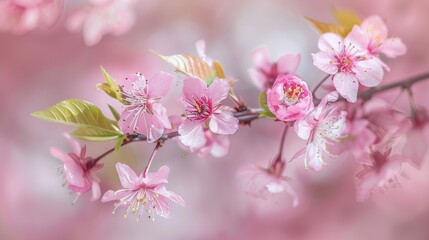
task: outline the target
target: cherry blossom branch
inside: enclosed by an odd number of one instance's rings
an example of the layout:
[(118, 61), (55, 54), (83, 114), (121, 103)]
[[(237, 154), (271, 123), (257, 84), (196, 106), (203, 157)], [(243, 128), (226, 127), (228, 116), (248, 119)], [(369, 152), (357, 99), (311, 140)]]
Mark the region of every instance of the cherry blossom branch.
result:
[(160, 141), (158, 141), (154, 149), (146, 166), (143, 173), (143, 178), (146, 178), (148, 172), (151, 164), (159, 148), (163, 146), (161, 145), (164, 144)]
[[(254, 120), (258, 119), (259, 115), (262, 110), (263, 109), (245, 109), (247, 110), (236, 112), (234, 112), (234, 116), (238, 119), (240, 123), (244, 125), (249, 124)], [(146, 135), (140, 134), (129, 134), (131, 135), (127, 135), (126, 139), (122, 142), (121, 146), (124, 146), (130, 143), (135, 142), (139, 142), (146, 141), (147, 139)], [(168, 140), (176, 137), (180, 134), (176, 131), (173, 132), (167, 133), (160, 137), (156, 144), (161, 143), (161, 144)], [(115, 151), (115, 148), (112, 148), (92, 160), (93, 161), (88, 162), (88, 166), (93, 166), (99, 161), (106, 156)]]
[(375, 95), (379, 93), (399, 87), (403, 89), (409, 89), (416, 83), (427, 80), (429, 79), (429, 72), (428, 72), (403, 80), (388, 84), (377, 87), (371, 88), (365, 91), (358, 94), (358, 97), (361, 98), (366, 101), (370, 99)]
[(313, 94), (313, 98), (317, 99), (316, 94), (316, 92), (322, 85), (331, 75), (328, 75), (324, 77), (315, 87), (312, 92)]

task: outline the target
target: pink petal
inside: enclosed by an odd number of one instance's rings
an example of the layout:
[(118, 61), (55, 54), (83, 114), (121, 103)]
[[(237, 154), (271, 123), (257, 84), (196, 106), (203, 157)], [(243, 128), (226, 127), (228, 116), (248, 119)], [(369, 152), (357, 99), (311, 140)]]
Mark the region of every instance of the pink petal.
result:
[(413, 165), (417, 168), (421, 168), (425, 155), (427, 151), (427, 147), (428, 143), (423, 134), (423, 131), (420, 129), (412, 129), (407, 135), (407, 140), (403, 148), (402, 153), (404, 157), (408, 158)]
[(270, 58), (269, 50), (265, 46), (255, 49), (252, 53), (252, 58), (253, 62), (257, 69), (261, 69), (264, 72), (269, 73), (271, 70), (272, 66), (272, 62)]
[(45, 5), (40, 8), (40, 24), (45, 27), (50, 27), (54, 25), (59, 19), (64, 7), (64, 0), (51, 0), (51, 2), (50, 3)]
[(370, 37), (374, 38), (376, 37), (384, 39), (387, 37), (388, 33), (387, 27), (385, 24), (383, 19), (376, 15), (375, 15), (367, 17), (363, 20), (360, 26), (363, 31), (367, 33)]
[(356, 78), (358, 79), (361, 84), (367, 87), (373, 87), (379, 85), (383, 77), (384, 73), (383, 69), (380, 63), (381, 62), (377, 60), (376, 61), (375, 56), (364, 61), (361, 61), (357, 62), (356, 66), (353, 70), (356, 74)]
[(157, 189), (156, 187), (154, 191), (160, 195), (161, 195), (167, 198), (172, 201), (177, 203), (183, 206), (185, 206), (185, 201), (177, 194), (173, 192), (169, 191), (168, 192), (164, 186), (158, 188)]
[(147, 86), (148, 90), (148, 94), (151, 98), (162, 97), (166, 96), (168, 92), (171, 88), (174, 83), (175, 79), (173, 75), (160, 71), (148, 79), (148, 84)]
[(206, 83), (201, 80), (197, 78), (191, 77), (187, 77), (184, 81), (183, 94), (186, 99), (191, 100), (195, 96), (205, 95), (207, 90), (207, 86)]
[(106, 32), (104, 22), (105, 20), (102, 19), (101, 16), (93, 15), (95, 14), (90, 13), (85, 21), (85, 23), (83, 27), (83, 33), (85, 44), (89, 46), (93, 46), (97, 44), (101, 39)]
[(322, 167), (326, 165), (327, 164), (323, 161), (322, 154), (324, 150), (319, 148), (319, 146), (314, 142), (307, 144), (307, 147), (305, 161), (305, 167), (312, 170), (317, 171), (321, 171)]
[(83, 25), (84, 25), (90, 11), (90, 9), (89, 7), (85, 7), (80, 9), (79, 9), (72, 13), (65, 23), (65, 27), (68, 28), (66, 29), (72, 32), (77, 32), (83, 29)]
[(70, 158), (68, 154), (59, 149), (55, 147), (51, 147), (50, 150), (51, 155), (52, 155), (57, 158), (61, 160), (62, 162), (73, 161), (74, 161), (74, 160)]
[[(308, 119), (303, 119), (295, 122), (294, 127), (295, 131), (300, 138), (304, 140), (310, 139), (309, 138), (315, 126), (308, 121)], [(312, 118), (312, 116), (310, 115), (306, 118)]]
[(152, 111), (155, 117), (159, 122), (160, 123), (155, 125), (158, 126), (162, 125), (164, 128), (169, 129), (173, 128), (172, 127), (172, 125), (168, 117), (166, 108), (160, 103), (155, 103), (153, 104), (152, 105)]
[(81, 152), (81, 148), (79, 143), (70, 136), (69, 134), (65, 133), (62, 135), (68, 139), (70, 144), (72, 147), (74, 153), (78, 156), (80, 156)]
[(101, 202), (105, 202), (114, 201), (118, 200), (128, 195), (129, 193), (129, 191), (125, 191), (115, 192), (111, 190), (107, 190), (109, 191), (105, 192), (101, 200)]
[[(75, 188), (75, 192), (79, 191), (81, 193), (85, 192), (90, 189), (90, 188), (92, 184), (87, 178), (85, 175), (84, 171), (80, 165), (79, 165), (74, 161), (66, 161), (68, 162), (64, 162), (64, 171), (65, 179), (71, 189)], [(82, 192), (81, 191), (81, 189), (85, 189)]]
[(315, 54), (312, 54), (313, 60), (313, 64), (321, 70), (329, 74), (333, 75), (337, 73), (338, 71), (337, 60), (333, 54), (331, 53), (321, 51)]
[(354, 52), (359, 51), (359, 52), (366, 51), (367, 48), (369, 43), (369, 38), (359, 26), (355, 25), (352, 30), (347, 36), (344, 41), (344, 45), (346, 46), (350, 46), (350, 44)]
[(267, 76), (256, 69), (252, 68), (250, 69), (248, 69), (248, 73), (255, 86), (260, 90), (263, 91), (266, 85), (268, 80)]
[(117, 162), (116, 167), (119, 177), (121, 184), (124, 188), (132, 189), (134, 187), (139, 184), (140, 179), (136, 174), (128, 165), (120, 163), (118, 163)]
[(361, 180), (357, 185), (357, 193), (356, 197), (358, 202), (362, 202), (368, 199), (370, 195), (374, 190), (377, 186), (379, 180), (376, 174), (372, 171), (369, 172), (364, 174), (360, 176)]
[(285, 54), (278, 59), (277, 64), (277, 69), (278, 73), (292, 74), (295, 73), (299, 65), (301, 58), (300, 54), (292, 55), (294, 54)]
[(357, 101), (357, 96), (359, 84), (357, 78), (352, 74), (345, 73), (341, 72), (339, 72), (334, 76), (333, 81), (334, 85), (336, 89), (340, 95), (348, 100), (348, 101), (353, 103)]
[(213, 141), (210, 152), (211, 155), (218, 158), (223, 157), (229, 152), (230, 146), (230, 141), (228, 136), (222, 135), (216, 135), (213, 137)]
[(157, 171), (159, 172), (152, 172), (148, 173), (148, 177), (146, 177), (150, 180), (146, 183), (149, 185), (154, 186), (162, 184), (168, 183), (168, 179), (169, 171), (170, 171), (168, 166), (163, 166)]
[(238, 127), (239, 120), (233, 116), (232, 112), (223, 111), (218, 114), (213, 114), (210, 121), (209, 126), (210, 130), (215, 133), (220, 134), (233, 134), (237, 131)]
[(400, 38), (392, 37), (394, 38), (390, 38), (384, 41), (380, 47), (380, 52), (390, 58), (395, 58), (398, 56), (403, 55), (407, 52), (407, 48)]
[(95, 181), (92, 182), (92, 188), (91, 186), (92, 192), (92, 196), (91, 200), (94, 201), (99, 199), (101, 195), (101, 192), (99, 183)]
[(343, 45), (343, 41), (342, 37), (337, 34), (333, 33), (326, 33), (321, 35), (318, 41), (318, 46), (321, 51), (329, 53), (332, 55), (338, 54), (342, 51)]
[(197, 148), (204, 146), (206, 142), (205, 134), (204, 133), (202, 123), (194, 122), (187, 119), (180, 126), (178, 132), (180, 134), (179, 139), (185, 146)]
[(229, 82), (223, 79), (216, 78), (213, 82), (208, 88), (208, 96), (211, 97), (212, 101), (215, 103), (217, 103), (227, 98), (229, 90), (230, 90), (230, 87)]

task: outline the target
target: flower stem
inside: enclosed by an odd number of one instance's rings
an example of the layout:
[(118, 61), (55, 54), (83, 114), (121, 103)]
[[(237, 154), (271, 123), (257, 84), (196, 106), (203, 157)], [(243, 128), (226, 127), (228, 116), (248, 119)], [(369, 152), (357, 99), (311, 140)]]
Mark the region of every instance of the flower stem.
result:
[(162, 147), (163, 142), (162, 141), (158, 141), (151, 155), (146, 167), (145, 168), (143, 174), (143, 178), (145, 178), (146, 177), (149, 170), (151, 164), (159, 148)]
[(316, 92), (321, 86), (331, 75), (328, 75), (324, 77), (315, 87), (312, 92), (313, 96), (313, 98), (316, 98)]
[(418, 82), (422, 81), (427, 80), (429, 79), (429, 72), (424, 73), (407, 79), (384, 85), (372, 88), (358, 94), (358, 97), (363, 99), (364, 100), (368, 100), (378, 93), (393, 89), (399, 87), (405, 89), (409, 89), (413, 85)]
[(284, 128), (281, 138), (279, 149), (278, 156), (277, 160), (282, 162), (284, 161), (282, 157), (284, 144), (287, 134), (289, 126), (290, 125), (286, 125)]

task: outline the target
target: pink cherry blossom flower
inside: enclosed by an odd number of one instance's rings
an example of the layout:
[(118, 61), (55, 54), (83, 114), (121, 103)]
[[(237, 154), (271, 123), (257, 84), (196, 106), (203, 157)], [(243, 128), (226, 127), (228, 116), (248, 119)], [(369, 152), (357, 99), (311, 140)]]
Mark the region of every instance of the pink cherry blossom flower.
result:
[(333, 80), (334, 86), (341, 96), (345, 98), (350, 102), (356, 102), (359, 84), (368, 87), (372, 87), (377, 86), (381, 81), (384, 73), (379, 59), (368, 53), (367, 49), (368, 43), (368, 38), (358, 26), (354, 26), (353, 29), (344, 40), (340, 35), (333, 33), (326, 33), (321, 36), (319, 40), (318, 45), (320, 52), (313, 54), (314, 65), (323, 71), (333, 76)]
[(159, 139), (163, 134), (165, 129), (171, 129), (171, 124), (168, 118), (166, 109), (161, 103), (162, 98), (167, 94), (174, 82), (174, 76), (170, 74), (161, 71), (147, 79), (140, 73), (134, 74), (120, 83), (123, 98), (127, 103), (118, 123), (124, 133), (132, 134), (137, 133), (143, 134), (147, 136), (149, 142), (153, 142)]
[(409, 123), (405, 127), (407, 128), (405, 134), (403, 135), (406, 141), (403, 147), (402, 154), (405, 157), (409, 159), (411, 164), (415, 167), (419, 169), (422, 167), (429, 144), (429, 117), (427, 112), (425, 108), (417, 108), (412, 115)]
[(223, 100), (227, 97), (230, 86), (227, 80), (216, 78), (208, 88), (206, 83), (197, 78), (189, 77), (185, 81), (183, 90), (183, 94), (180, 99), (185, 108), (186, 114), (186, 118), (177, 131), (180, 133), (179, 139), (184, 145), (195, 149), (203, 147), (207, 144), (207, 140), (205, 132), (207, 128), (214, 133), (224, 135), (234, 134), (237, 130), (239, 121), (235, 118), (230, 110), (224, 108), (220, 103)]
[(367, 161), (368, 157), (365, 156), (370, 152), (370, 148), (374, 143), (376, 139), (376, 135), (373, 133), (369, 127), (369, 121), (363, 117), (358, 119), (348, 120), (346, 126), (347, 126), (343, 134), (345, 137), (337, 144), (330, 149), (334, 154), (334, 152), (339, 154), (345, 152), (349, 152), (353, 156), (355, 160), (362, 164), (371, 164)]
[(267, 103), (269, 108), (276, 116), (279, 120), (286, 121), (293, 121), (304, 118), (307, 114), (307, 113), (313, 109), (313, 98), (311, 93), (308, 88), (307, 84), (300, 78), (296, 76), (292, 75), (286, 75), (282, 74), (277, 77), (274, 84), (271, 88), (267, 90)]
[(270, 56), (268, 48), (264, 47), (259, 47), (253, 51), (252, 57), (255, 67), (248, 70), (250, 76), (253, 82), (261, 91), (271, 87), (279, 74), (294, 74), (298, 67), (301, 58), (299, 54), (294, 55), (292, 54), (286, 54), (280, 57), (276, 62), (272, 62)]
[(272, 194), (277, 194), (286, 191), (290, 194), (293, 199), (293, 206), (296, 207), (299, 203), (298, 197), (294, 190), (290, 186), (288, 182), (291, 180), (288, 176), (283, 176), (285, 166), (285, 162), (275, 161), (274, 164), (270, 164), (270, 168), (264, 168), (260, 166), (256, 165), (250, 165), (243, 167), (239, 170), (239, 175), (247, 175), (250, 179), (248, 183), (246, 192), (251, 196), (259, 198), (266, 199)]
[(325, 160), (324, 162), (325, 155), (331, 155), (327, 146), (339, 141), (343, 137), (346, 126), (346, 116), (347, 112), (339, 110), (339, 106), (331, 105), (331, 102), (335, 102), (338, 98), (337, 92), (331, 92), (323, 98), (320, 104), (310, 113), (303, 119), (296, 121), (294, 126), (298, 136), (304, 140), (308, 140), (305, 155), (305, 167), (319, 172), (325, 164), (326, 166)]
[(364, 33), (368, 36), (369, 40), (367, 47), (369, 54), (376, 55), (380, 53), (390, 58), (395, 58), (406, 53), (407, 49), (405, 45), (400, 38), (394, 37), (388, 38), (388, 31), (387, 27), (385, 23), (381, 17), (377, 16), (370, 16), (363, 20), (360, 26)]
[(63, 10), (64, 0), (9, 0), (0, 2), (0, 31), (8, 31), (17, 34), (23, 34), (39, 27), (45, 27), (45, 28), (53, 26), (59, 18)]
[(399, 155), (395, 155), (391, 156), (391, 149), (390, 147), (383, 152), (377, 151), (373, 151), (370, 157), (372, 165), (363, 165), (364, 169), (360, 172), (356, 176), (359, 181), (357, 185), (357, 201), (361, 202), (367, 200), (372, 192), (378, 189), (385, 190), (389, 187), (396, 187), (400, 186), (399, 182), (399, 178), (402, 173), (402, 163), (407, 160)]
[(91, 190), (92, 190), (92, 199), (96, 200), (100, 197), (100, 193), (99, 178), (95, 175), (95, 171), (99, 170), (104, 164), (98, 163), (94, 164), (91, 157), (86, 157), (86, 144), (81, 148), (78, 142), (74, 140), (67, 134), (63, 135), (69, 140), (74, 152), (67, 153), (54, 147), (51, 147), (50, 151), (52, 155), (61, 160), (64, 164), (64, 168), (63, 172), (66, 183), (67, 182), (69, 189), (77, 194), (77, 197), (74, 202), (78, 199), (79, 196)]
[[(230, 141), (228, 135), (223, 135), (215, 134), (208, 129), (204, 130), (205, 141), (205, 145), (198, 147), (190, 147), (186, 146), (180, 142), (180, 140), (177, 141), (180, 147), (186, 151), (198, 154), (199, 157), (204, 158), (208, 157), (210, 155), (214, 157), (219, 158), (224, 157), (229, 152), (230, 146)], [(177, 130), (184, 120), (183, 118), (179, 116), (174, 115), (169, 117), (170, 120), (173, 126), (173, 130)]]
[(102, 38), (106, 34), (121, 35), (127, 32), (134, 24), (136, 16), (134, 7), (137, 2), (136, 0), (91, 0), (89, 4), (75, 11), (69, 18), (66, 23), (66, 27), (69, 31), (74, 32), (83, 31), (84, 40), (87, 46), (91, 46), (96, 45)]
[(139, 221), (143, 214), (147, 213), (149, 218), (150, 219), (154, 220), (155, 214), (167, 218), (169, 217), (170, 209), (170, 205), (168, 200), (175, 202), (183, 206), (186, 204), (180, 196), (173, 192), (166, 190), (165, 185), (168, 181), (169, 168), (167, 166), (163, 166), (156, 172), (147, 174), (147, 176), (144, 176), (144, 170), (138, 177), (136, 174), (127, 164), (116, 163), (116, 167), (119, 177), (123, 189), (116, 191), (108, 190), (103, 196), (101, 200), (102, 202), (119, 201), (113, 205), (115, 206), (113, 213), (120, 207), (127, 208), (124, 215), (125, 217), (130, 213), (137, 214), (136, 220)]

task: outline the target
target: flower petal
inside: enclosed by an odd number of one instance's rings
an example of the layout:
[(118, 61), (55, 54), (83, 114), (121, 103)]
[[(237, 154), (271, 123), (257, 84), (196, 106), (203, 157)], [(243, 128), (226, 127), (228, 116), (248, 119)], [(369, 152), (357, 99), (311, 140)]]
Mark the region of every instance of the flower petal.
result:
[(217, 103), (227, 98), (229, 90), (230, 90), (230, 87), (229, 82), (223, 79), (216, 78), (213, 82), (208, 88), (208, 96), (212, 98), (213, 103)]
[(380, 47), (380, 52), (390, 58), (395, 58), (401, 55), (403, 55), (407, 52), (407, 48), (400, 38), (393, 37), (384, 41)]
[(132, 189), (134, 187), (139, 184), (140, 179), (136, 174), (128, 165), (120, 163), (118, 163), (117, 162), (116, 167), (121, 184), (124, 188)]
[(206, 142), (206, 138), (205, 137), (203, 128), (202, 123), (190, 121), (189, 119), (186, 119), (180, 126), (178, 130), (179, 135), (180, 133), (179, 139), (185, 146), (198, 148), (204, 146)]
[(342, 50), (343, 44), (343, 40), (341, 36), (337, 34), (333, 33), (326, 33), (321, 35), (318, 41), (318, 47), (321, 51), (329, 53), (333, 55), (339, 54)]
[(252, 53), (252, 58), (253, 62), (257, 69), (259, 69), (266, 73), (268, 73), (271, 71), (272, 65), (272, 60), (271, 62), (269, 51), (267, 47), (263, 46), (262, 47), (256, 48)]
[(364, 61), (361, 61), (357, 62), (356, 66), (353, 70), (356, 74), (357, 79), (358, 79), (361, 84), (367, 87), (373, 87), (379, 85), (383, 77), (384, 73), (384, 72), (379, 60), (377, 60), (375, 56)]
[(277, 69), (278, 73), (292, 74), (295, 73), (299, 65), (301, 58), (300, 54), (292, 55), (294, 54), (285, 54), (278, 59), (277, 64)]
[(234, 117), (232, 113), (227, 111), (223, 111), (218, 114), (213, 114), (210, 121), (209, 126), (210, 130), (215, 133), (220, 134), (233, 134), (237, 131), (238, 127), (239, 120), (238, 119)]
[(197, 78), (191, 77), (187, 77), (184, 81), (183, 94), (186, 99), (191, 100), (192, 100), (194, 96), (196, 96), (205, 95), (207, 91), (207, 87), (206, 83), (201, 80)]
[(338, 92), (341, 96), (347, 99), (347, 101), (351, 102), (353, 103), (357, 101), (357, 96), (359, 84), (357, 78), (352, 74), (345, 73), (341, 72), (339, 72), (334, 76), (333, 80), (334, 86)]
[(166, 73), (162, 71), (160, 71), (153, 75), (152, 77), (148, 78), (148, 84), (147, 86), (148, 90), (148, 94), (151, 98), (155, 98), (164, 97), (168, 92), (171, 88), (174, 83), (175, 79), (173, 75)]
[(337, 73), (338, 71), (337, 61), (334, 54), (322, 51), (315, 54), (312, 54), (313, 58), (313, 64), (321, 70), (329, 74), (333, 75)]

